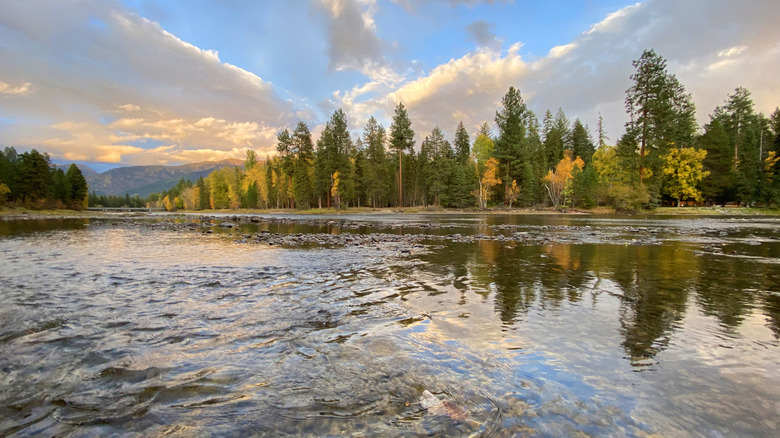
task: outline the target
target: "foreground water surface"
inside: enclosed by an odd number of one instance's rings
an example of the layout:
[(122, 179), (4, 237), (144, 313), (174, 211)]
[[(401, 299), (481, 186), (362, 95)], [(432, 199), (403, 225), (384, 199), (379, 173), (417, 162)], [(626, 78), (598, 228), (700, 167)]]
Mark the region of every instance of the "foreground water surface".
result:
[[(778, 436), (780, 420), (780, 222), (775, 218), (615, 218), (584, 216), (370, 216), (347, 219), (294, 217), (239, 218), (235, 228), (219, 228), (220, 218), (185, 217), (180, 219), (0, 221), (0, 436), (104, 436), (130, 434), (178, 436), (326, 435), (573, 436)], [(435, 407), (420, 401), (425, 390), (436, 396)]]

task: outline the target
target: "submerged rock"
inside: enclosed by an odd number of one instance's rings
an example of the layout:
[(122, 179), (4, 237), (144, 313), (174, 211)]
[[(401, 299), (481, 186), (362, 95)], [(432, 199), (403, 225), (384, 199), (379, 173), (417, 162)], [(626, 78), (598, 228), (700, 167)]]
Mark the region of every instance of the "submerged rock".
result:
[(420, 405), (431, 414), (447, 416), (458, 421), (464, 421), (467, 416), (466, 412), (454, 403), (448, 400), (442, 400), (427, 390), (424, 390), (420, 398)]

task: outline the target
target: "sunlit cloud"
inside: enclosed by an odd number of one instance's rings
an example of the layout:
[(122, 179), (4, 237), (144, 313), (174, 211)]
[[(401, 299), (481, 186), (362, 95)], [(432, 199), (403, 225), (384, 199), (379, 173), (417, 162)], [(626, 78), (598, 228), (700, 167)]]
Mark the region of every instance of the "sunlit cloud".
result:
[[(73, 7), (52, 0), (39, 3), (40, 15), (30, 15), (27, 2), (0, 2), (0, 32), (4, 36), (0, 48), (0, 97), (25, 96), (25, 99), (3, 99), (0, 117), (14, 116), (15, 124), (0, 135), (0, 142), (23, 148), (46, 148), (55, 159), (131, 164), (149, 150), (145, 145), (150, 142), (176, 144), (179, 151), (203, 148), (227, 152), (208, 156), (238, 155), (233, 149), (249, 147), (264, 151), (273, 150), (275, 132), (295, 123), (293, 104), (278, 97), (272, 85), (252, 72), (222, 61), (217, 51), (200, 48), (175, 36), (156, 23), (130, 12), (117, 3), (87, 0)], [(163, 150), (150, 154), (167, 163), (186, 155)], [(29, 79), (21, 76), (18, 64), (30, 67)]]
[(5, 82), (0, 81), (0, 96), (27, 96), (33, 92), (33, 85), (29, 82), (25, 82), (18, 86), (14, 86)]

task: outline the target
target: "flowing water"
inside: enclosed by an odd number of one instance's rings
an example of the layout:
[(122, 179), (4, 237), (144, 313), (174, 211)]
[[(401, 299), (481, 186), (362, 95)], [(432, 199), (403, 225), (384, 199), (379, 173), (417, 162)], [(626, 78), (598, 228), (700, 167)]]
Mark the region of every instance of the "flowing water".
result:
[(0, 436), (310, 436), (519, 436), (779, 436), (780, 425), (780, 220), (771, 218), (618, 218), (577, 216), (369, 216), (349, 218), (269, 217), (222, 229), (213, 218), (185, 217), (180, 219), (0, 221)]

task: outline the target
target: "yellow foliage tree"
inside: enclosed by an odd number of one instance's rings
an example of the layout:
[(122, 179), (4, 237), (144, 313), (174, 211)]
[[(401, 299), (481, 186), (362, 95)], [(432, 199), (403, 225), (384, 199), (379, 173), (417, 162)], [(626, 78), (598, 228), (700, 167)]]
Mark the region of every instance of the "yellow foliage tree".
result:
[(334, 200), (337, 209), (340, 208), (340, 198), (339, 185), (340, 181), (339, 174), (338, 170), (332, 174), (332, 180), (331, 195)]
[(5, 201), (7, 195), (11, 193), (9, 188), (6, 184), (0, 183), (0, 205), (3, 205)]
[(515, 202), (519, 196), (520, 191), (520, 187), (517, 184), (516, 180), (513, 180), (507, 194), (508, 196), (509, 207), (511, 210), (513, 202)]
[(498, 162), (496, 159), (491, 157), (486, 161), (482, 178), (479, 180), (480, 184), (479, 190), (480, 192), (480, 208), (485, 209), (487, 202), (490, 198), (492, 188), (501, 183), (501, 180), (497, 178)]
[(173, 211), (175, 210), (175, 206), (173, 201), (172, 201), (168, 195), (166, 195), (163, 200), (163, 204), (165, 209), (168, 211)]
[(584, 167), (585, 163), (579, 156), (574, 159), (571, 158), (572, 153), (568, 152), (559, 162), (556, 167), (555, 171), (549, 170), (547, 175), (543, 179), (550, 198), (555, 208), (566, 204), (568, 196), (571, 192), (574, 173), (581, 171)]
[(680, 206), (680, 201), (684, 199), (692, 199), (698, 201), (702, 200), (702, 193), (697, 187), (698, 183), (705, 177), (709, 175), (710, 171), (703, 171), (703, 162), (708, 152), (704, 149), (698, 150), (691, 148), (672, 148), (667, 155), (661, 156), (664, 161), (663, 169), (663, 173), (668, 176), (664, 189), (664, 191), (677, 201), (677, 205)]

